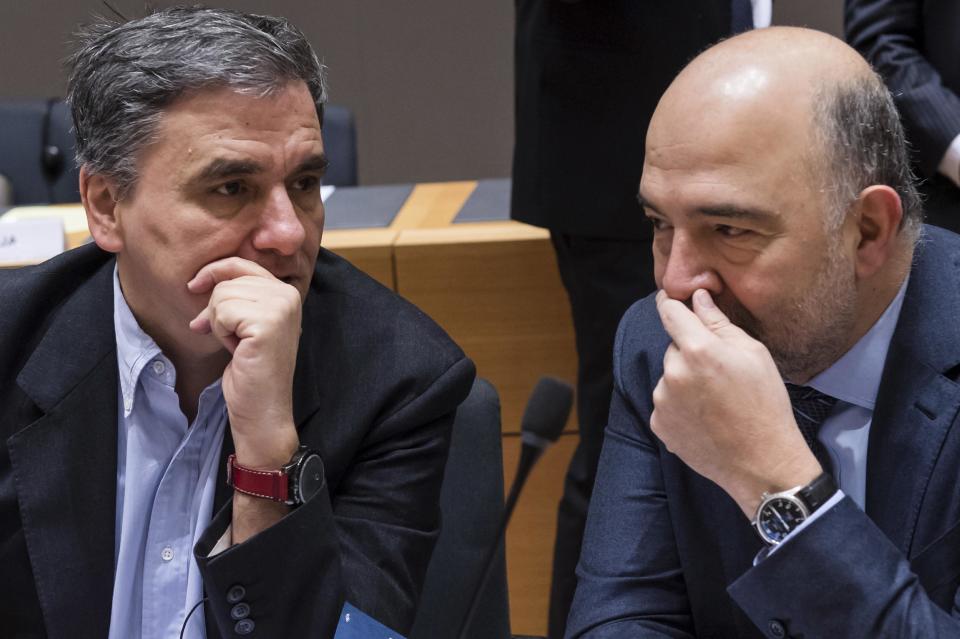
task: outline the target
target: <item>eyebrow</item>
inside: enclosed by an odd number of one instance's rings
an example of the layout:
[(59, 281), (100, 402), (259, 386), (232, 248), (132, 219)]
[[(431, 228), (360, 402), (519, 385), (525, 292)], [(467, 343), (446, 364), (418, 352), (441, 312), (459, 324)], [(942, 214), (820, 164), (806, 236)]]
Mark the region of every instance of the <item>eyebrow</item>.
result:
[[(731, 204), (721, 204), (719, 205), (697, 207), (696, 212), (708, 217), (714, 217), (739, 220), (762, 221), (769, 221), (778, 217), (772, 210), (756, 207), (747, 207)], [(651, 202), (638, 193), (637, 199), (640, 206), (651, 210), (659, 215), (664, 215)]]
[[(245, 160), (233, 160), (222, 158), (215, 158), (197, 174), (195, 181), (204, 182), (214, 181), (226, 178), (257, 174), (264, 170), (263, 166), (255, 161)], [(296, 174), (308, 172), (325, 172), (330, 162), (324, 153), (309, 155), (299, 164), (291, 174)]]
[(255, 174), (262, 171), (263, 167), (259, 163), (247, 160), (231, 160), (220, 158), (215, 158), (200, 171), (196, 177), (196, 181), (213, 181), (227, 177), (249, 175)]
[(696, 210), (706, 216), (733, 219), (756, 221), (767, 221), (779, 217), (773, 212), (764, 208), (745, 207), (728, 204), (715, 206), (701, 207)]
[(309, 172), (325, 172), (329, 165), (329, 160), (325, 153), (320, 153), (309, 156), (303, 160), (293, 172), (293, 174)]

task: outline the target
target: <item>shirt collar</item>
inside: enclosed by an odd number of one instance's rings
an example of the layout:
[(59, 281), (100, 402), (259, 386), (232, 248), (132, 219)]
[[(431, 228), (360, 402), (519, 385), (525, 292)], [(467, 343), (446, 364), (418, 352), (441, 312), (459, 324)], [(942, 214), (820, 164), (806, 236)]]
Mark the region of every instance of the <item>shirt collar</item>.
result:
[(902, 306), (909, 277), (909, 275), (901, 285), (897, 294), (880, 317), (863, 337), (835, 363), (812, 379), (807, 385), (839, 400), (865, 408), (872, 411), (874, 408), (886, 357)]
[(119, 371), (119, 378), (125, 416), (129, 416), (132, 410), (138, 379), (144, 367), (155, 357), (161, 354), (161, 350), (154, 340), (142, 330), (124, 298), (120, 284), (117, 267), (115, 265), (113, 278), (114, 300), (114, 321)]

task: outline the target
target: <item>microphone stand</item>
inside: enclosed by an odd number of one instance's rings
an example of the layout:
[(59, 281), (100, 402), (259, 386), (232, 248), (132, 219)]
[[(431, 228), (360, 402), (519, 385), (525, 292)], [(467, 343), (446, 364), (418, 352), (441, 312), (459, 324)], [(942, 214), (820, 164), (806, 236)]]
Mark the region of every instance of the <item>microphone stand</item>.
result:
[(524, 442), (522, 446), (516, 474), (507, 499), (505, 503), (504, 512), (495, 542), (491, 546), (484, 559), (484, 570), (473, 592), (470, 606), (457, 635), (458, 639), (466, 639), (468, 630), (478, 608), (482, 592), (490, 578), (494, 567), (494, 557), (501, 548), (505, 537), (505, 532), (521, 491), (534, 465), (544, 451), (544, 447), (540, 447)]

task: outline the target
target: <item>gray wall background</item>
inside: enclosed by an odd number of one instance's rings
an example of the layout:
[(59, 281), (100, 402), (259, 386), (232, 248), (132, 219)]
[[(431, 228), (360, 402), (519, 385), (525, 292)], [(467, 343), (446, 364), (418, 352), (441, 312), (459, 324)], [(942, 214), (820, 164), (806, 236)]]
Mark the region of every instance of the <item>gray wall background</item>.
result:
[[(358, 123), (359, 166), (361, 183), (419, 182), (508, 176), (510, 172), (513, 129), (512, 98), (513, 3), (504, 0), (225, 0), (208, 4), (288, 17), (304, 31), (329, 68), (332, 102), (352, 108)], [(68, 54), (70, 33), (93, 13), (109, 13), (100, 0), (0, 0), (0, 99), (62, 96), (64, 89), (63, 58)], [(774, 23), (809, 26), (842, 35), (842, 3), (838, 0), (774, 0)], [(143, 12), (143, 1), (112, 0), (111, 4), (129, 17)], [(168, 6), (174, 2), (156, 1), (151, 6)]]

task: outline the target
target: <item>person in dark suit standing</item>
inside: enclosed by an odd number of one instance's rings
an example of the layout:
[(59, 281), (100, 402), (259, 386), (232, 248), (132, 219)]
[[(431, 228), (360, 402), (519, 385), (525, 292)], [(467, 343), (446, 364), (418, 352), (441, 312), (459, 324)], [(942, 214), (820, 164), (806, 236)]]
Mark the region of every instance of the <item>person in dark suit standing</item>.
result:
[[(511, 208), (513, 219), (549, 229), (560, 274), (570, 302), (578, 354), (577, 407), (580, 441), (569, 468), (558, 513), (549, 616), (549, 638), (563, 637), (566, 617), (576, 584), (575, 570), (612, 390), (612, 347), (617, 324), (629, 304), (653, 290), (652, 229), (639, 213), (635, 190), (643, 164), (646, 126), (663, 91), (684, 65), (701, 50), (725, 36), (753, 26), (753, 6), (749, 0), (691, 0), (680, 2), (616, 0), (517, 0), (516, 5), (515, 71), (516, 125)], [(769, 24), (770, 4), (756, 1), (759, 27)]]
[(960, 636), (960, 491), (956, 481), (960, 460), (960, 330), (955, 320), (960, 308), (960, 236), (924, 224), (899, 113), (885, 84), (856, 51), (834, 37), (807, 29), (775, 28), (739, 35), (708, 50), (689, 65), (665, 93), (651, 122), (640, 192), (646, 215), (652, 219), (658, 293), (631, 306), (618, 329), (614, 365), (616, 385), (578, 572), (580, 580), (568, 628), (569, 638), (698, 637), (841, 637), (848, 639)]
[(13, 638), (332, 637), (345, 601), (402, 634), (410, 628), (439, 526), (439, 497), (454, 413), (471, 388), (475, 367), (441, 329), (411, 305), (319, 245), (325, 216), (319, 189), (327, 162), (320, 130), (326, 93), (323, 68), (303, 34), (285, 19), (203, 8), (172, 8), (124, 23), (98, 22), (79, 36), (68, 86), (78, 142), (80, 191), (94, 242), (35, 267), (0, 273), (0, 585), (0, 635)]
[(845, 37), (882, 75), (893, 93), (914, 152), (915, 167), (923, 179), (920, 189), (925, 198), (926, 222), (958, 232), (960, 228), (960, 62), (960, 4), (952, 0), (847, 0), (845, 6)]

